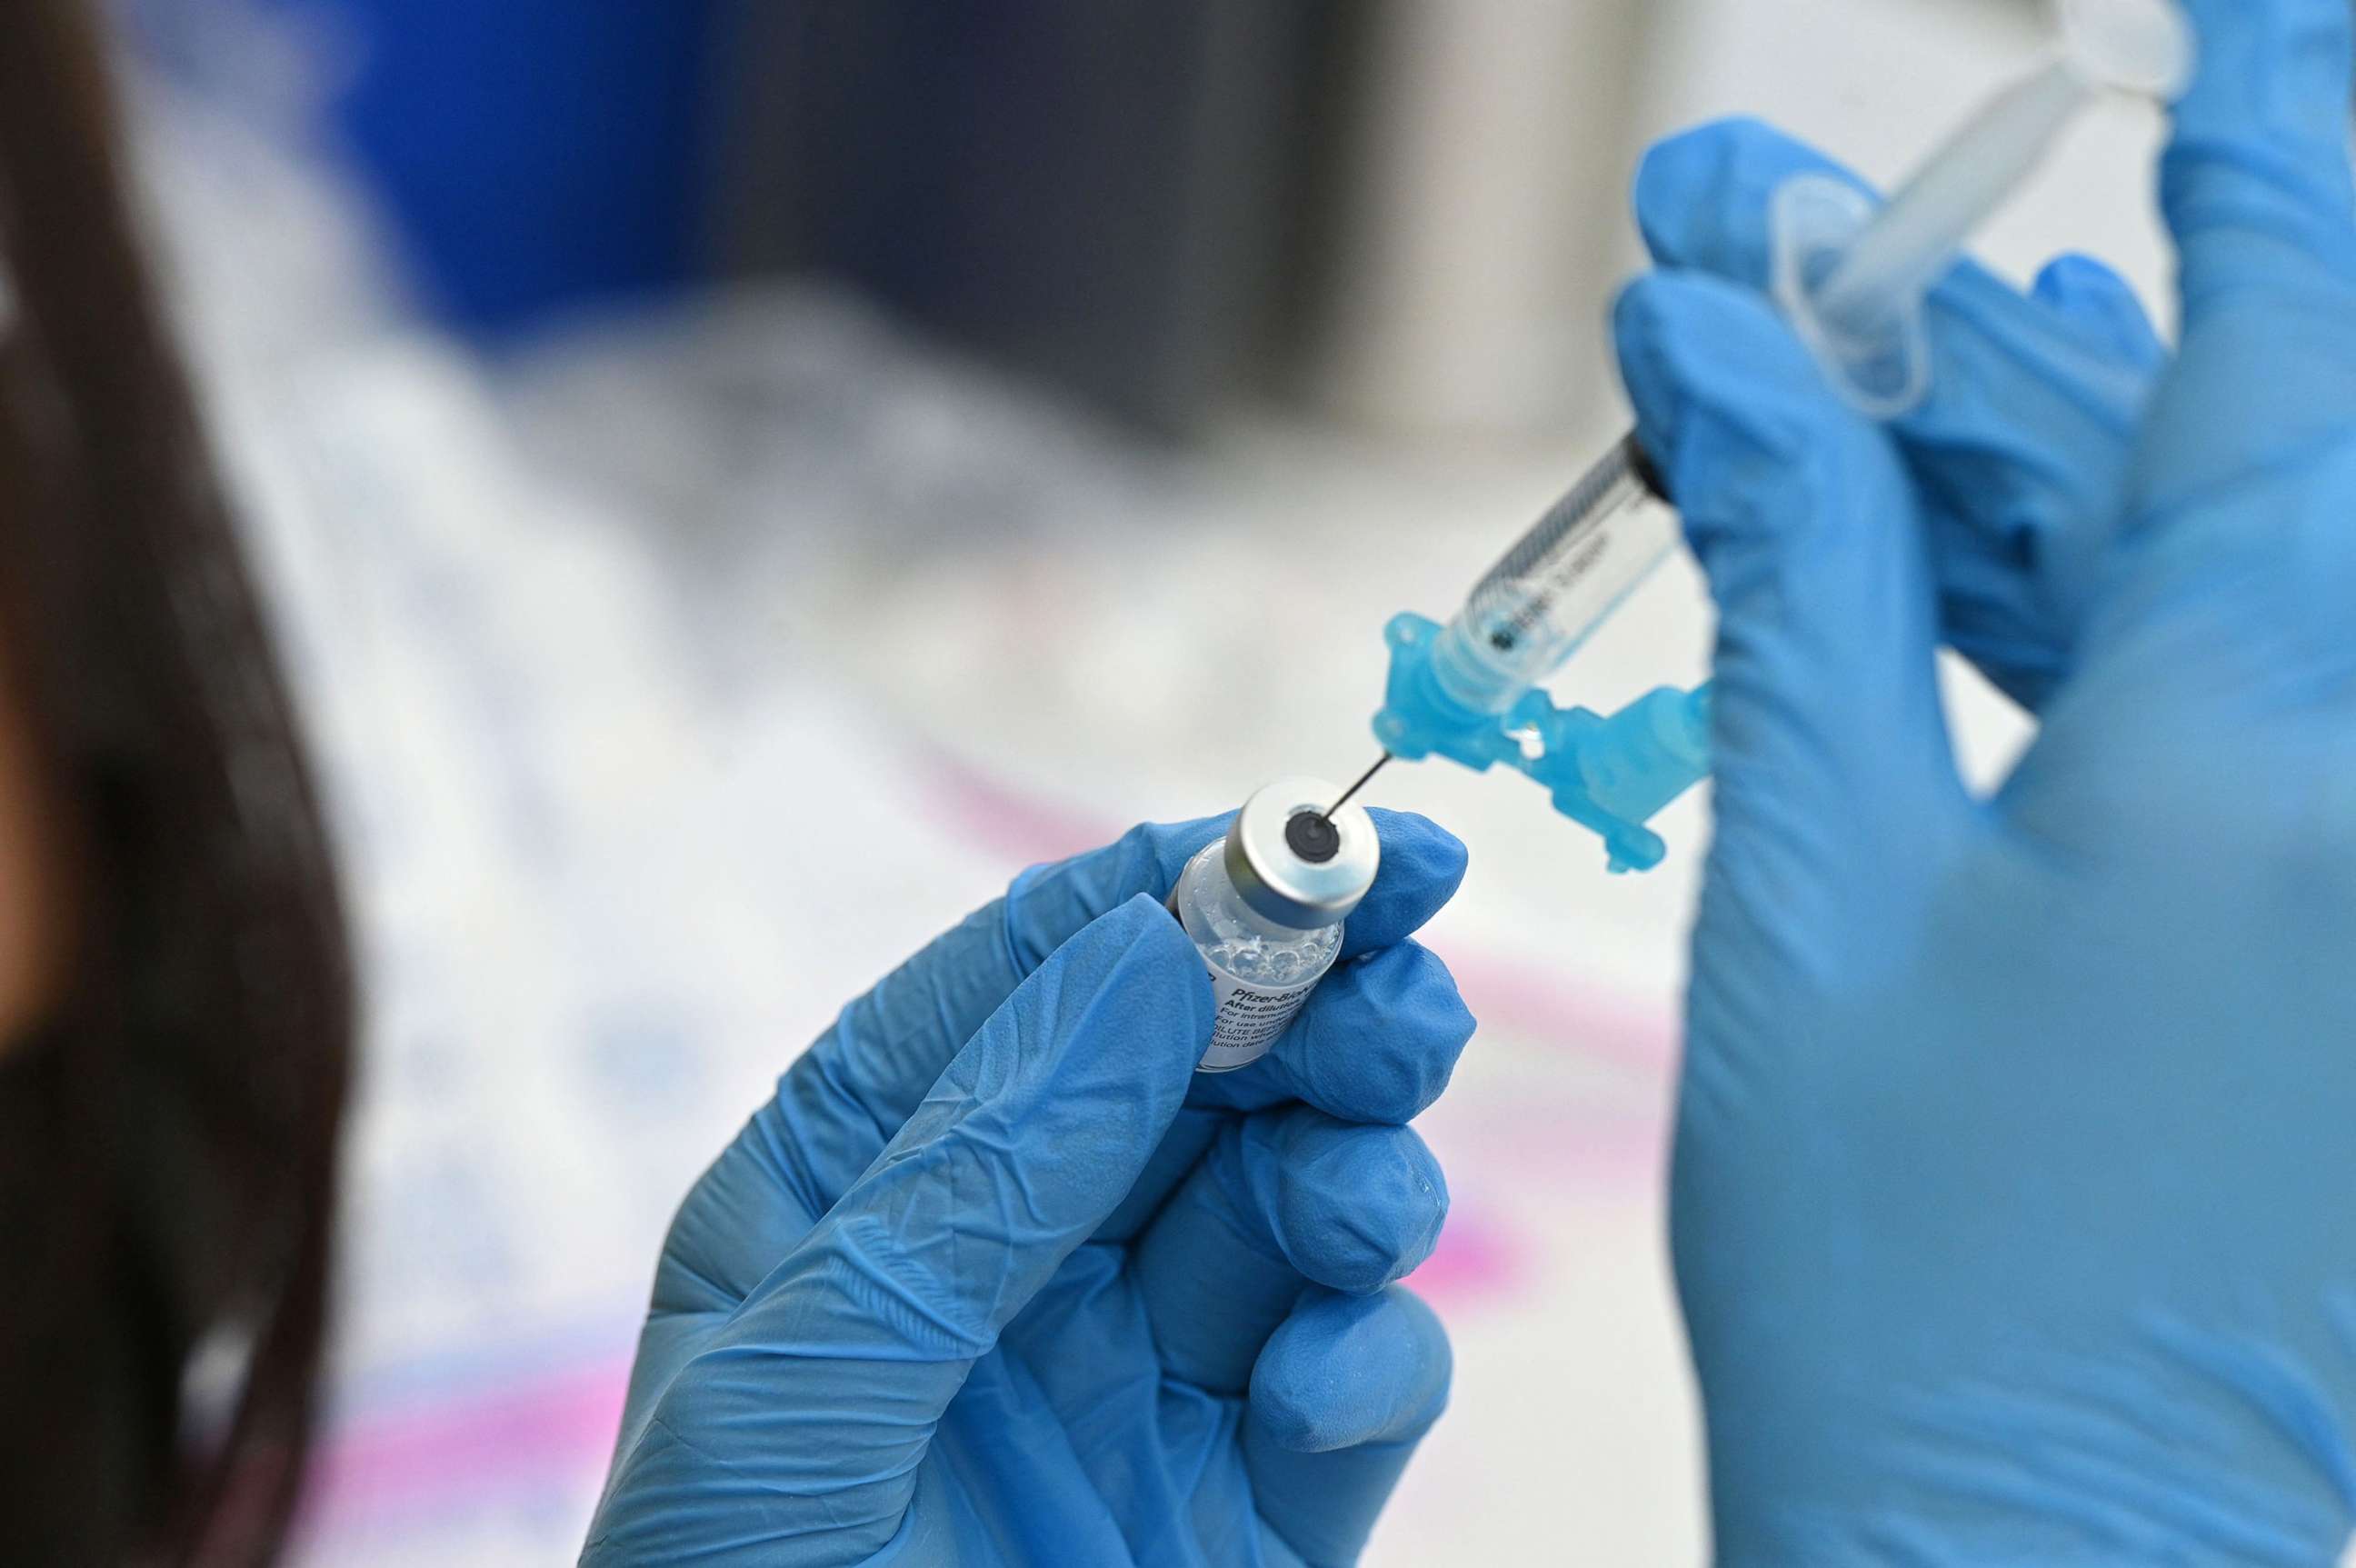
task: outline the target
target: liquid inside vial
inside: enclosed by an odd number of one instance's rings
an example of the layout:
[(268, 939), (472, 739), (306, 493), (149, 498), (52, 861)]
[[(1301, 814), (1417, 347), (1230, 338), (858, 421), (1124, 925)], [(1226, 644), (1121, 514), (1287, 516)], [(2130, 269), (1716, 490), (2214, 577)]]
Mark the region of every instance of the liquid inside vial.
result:
[(1196, 855), (1182, 876), (1174, 902), (1182, 921), (1209, 963), (1238, 980), (1258, 986), (1284, 986), (1321, 976), (1337, 954), (1343, 928), (1337, 924), (1305, 931), (1291, 929), (1263, 918), (1245, 906), (1221, 865), (1224, 844), (1215, 843)]

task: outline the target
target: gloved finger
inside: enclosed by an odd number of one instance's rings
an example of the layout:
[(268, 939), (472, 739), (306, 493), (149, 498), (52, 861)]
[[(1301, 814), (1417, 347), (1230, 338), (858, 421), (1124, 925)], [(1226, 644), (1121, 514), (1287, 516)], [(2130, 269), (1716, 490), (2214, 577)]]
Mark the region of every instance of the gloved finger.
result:
[[(758, 1155), (808, 1216), (822, 1212), (868, 1165), (927, 1091), (946, 1064), (1026, 975), (1087, 924), (1139, 895), (1165, 899), (1189, 858), (1225, 832), (1232, 814), (1174, 824), (1140, 825), (1107, 847), (1023, 873), (1004, 898), (974, 913), (851, 1004), (782, 1079), (773, 1108), (764, 1113)], [(1344, 958), (1404, 941), (1444, 905), (1462, 881), (1466, 857), (1461, 842), (1423, 817), (1378, 810), (1372, 811), (1381, 846), (1381, 865), (1372, 889), (1344, 927)], [(1215, 1079), (1200, 1090), (1204, 1103), (1220, 1103)], [(762, 1253), (755, 1279), (778, 1254)]]
[(1476, 1025), (1443, 961), (1418, 943), (1406, 941), (1340, 965), (1329, 974), (1258, 1067), (1258, 1082), (1236, 1085), (1280, 1100), (1298, 1100), (1345, 1121), (1404, 1124), (1439, 1100)]
[(2179, 107), (2162, 168), (2162, 202), (2179, 250), (2183, 313), (2181, 368), (2154, 428), (2146, 509), (2164, 510), (2181, 498), (2307, 449), (2344, 429), (2356, 413), (2356, 190), (2349, 158), (2352, 32), (2348, 0), (2187, 0), (2201, 42), (2198, 73)]
[[(1923, 494), (1946, 640), (2024, 705), (2036, 710), (2061, 676), (2121, 506), (2140, 420), (2167, 354), (2130, 288), (2098, 263), (2070, 257), (2048, 268), (2029, 297), (1968, 260), (1954, 268), (1925, 302), (1934, 372), (1928, 399), (1889, 426)], [(1866, 190), (1864, 182), (1813, 149), (1754, 120), (1718, 122), (1662, 142), (1647, 154), (1634, 185), (1635, 213), (1652, 255), (1664, 268), (1705, 271), (1762, 291), (1770, 282), (1772, 201), (1783, 184), (1801, 175), (1831, 176)]]
[(2342, 500), (2356, 479), (2356, 188), (2348, 160), (2349, 107), (2356, 25), (2344, 0), (2191, 0), (2201, 61), (2179, 113), (2163, 171), (2163, 202), (2179, 247), (2184, 314), (2181, 353), (2149, 415), (2114, 576), (2088, 637), (2087, 665), (2105, 700), (2164, 696), (2178, 718), (2246, 703), (2263, 687), (2276, 703), (2329, 702), (2348, 679), (2350, 603), (2356, 598), (2356, 533)]
[(1201, 1077), (1190, 1090), (1190, 1102), (1179, 1114), (1132, 1187), (1090, 1240), (1114, 1243), (1128, 1243), (1145, 1227), (1235, 1119), (1237, 1113), (1224, 1107), (1201, 1105), (1191, 1102), (1201, 1089)]
[(1935, 862), (1938, 834), (1961, 823), (1965, 799), (1955, 772), (1935, 680), (1936, 608), (1915, 494), (1893, 446), (1878, 428), (1842, 403), (1798, 341), (1754, 293), (1699, 275), (1652, 274), (1624, 292), (1616, 315), (1621, 360), (1644, 443), (1662, 467), (1719, 608), (1713, 739), (1717, 783), (1713, 883), (1739, 876), (1778, 928), (1848, 929), (1826, 902), (1888, 891)]
[(1431, 1310), (1404, 1287), (1394, 1285), (1370, 1297), (1316, 1292), (1272, 1335), (1253, 1372), (1243, 1435), (1247, 1470), (1262, 1519), (1313, 1568), (1355, 1563), (1413, 1450), (1445, 1410), (1453, 1364), (1446, 1334)]
[[(1219, 1112), (1249, 1112), (1301, 1101), (1344, 1121), (1404, 1124), (1438, 1100), (1476, 1026), (1443, 962), (1410, 938), (1338, 961), (1266, 1056), (1240, 1071), (1198, 1077), (1189, 1094), (1189, 1108), (1131, 1193), (1098, 1234), (1098, 1240), (1128, 1240), (1162, 1204), (1214, 1137)], [(1425, 852), (1431, 864), (1401, 874), (1400, 886), (1436, 899), (1453, 888), (1464, 866), (1462, 847), (1452, 837), (1417, 818), (1402, 818), (1419, 829), (1396, 835), (1406, 848)], [(1399, 901), (1376, 911), (1376, 935), (1403, 924)]]
[(1216, 1134), (1221, 1111), (1255, 1112), (1300, 1101), (1346, 1122), (1405, 1124), (1438, 1100), (1476, 1026), (1451, 977), (1439, 957), (1410, 940), (1336, 965), (1265, 1058), (1243, 1070), (1199, 1079), (1190, 1094), (1190, 1106), (1132, 1191), (1098, 1235), (1098, 1240), (1127, 1240), (1158, 1208)]
[[(1192, 945), (1152, 897), (1140, 894), (1064, 943), (988, 1018), (875, 1163), (669, 1383), (609, 1487), (614, 1493), (678, 1486), (736, 1490), (743, 1507), (716, 1512), (769, 1544), (822, 1523), (852, 1561), (883, 1546), (897, 1527), (935, 1424), (977, 1359), (1129, 1189), (1177, 1113), (1212, 1020), (1211, 989)], [(666, 1540), (661, 1545), (673, 1561), (705, 1544)], [(616, 1559), (652, 1543), (607, 1542)]]
[(2098, 341), (2107, 345), (2125, 366), (2156, 375), (2167, 367), (2170, 354), (2136, 291), (2123, 276), (2099, 259), (2078, 252), (2064, 252), (2050, 260), (2033, 281), (2029, 295), (2094, 335)]
[(1469, 864), (1466, 847), (1454, 834), (1419, 813), (1369, 808), (1382, 851), (1376, 876), (1365, 898), (1346, 920), (1338, 961), (1348, 961), (1406, 941), (1435, 917), (1461, 887)]
[(2197, 71), (2176, 111), (2173, 135), (2162, 164), (2162, 203), (2179, 246), (2187, 336), (2250, 295), (2282, 305), (2340, 296), (2356, 276), (2356, 183), (2350, 166), (2350, 116), (2356, 32), (2346, 0), (2184, 0), (2200, 43)]
[(1240, 1394), (1262, 1347), (1310, 1283), (1364, 1295), (1404, 1276), (1430, 1254), (1447, 1209), (1447, 1188), (1437, 1160), (1412, 1129), (1342, 1122), (1307, 1106), (1247, 1116), (1229, 1127), (1137, 1240), (1130, 1272), (1169, 1375), (1216, 1394)]

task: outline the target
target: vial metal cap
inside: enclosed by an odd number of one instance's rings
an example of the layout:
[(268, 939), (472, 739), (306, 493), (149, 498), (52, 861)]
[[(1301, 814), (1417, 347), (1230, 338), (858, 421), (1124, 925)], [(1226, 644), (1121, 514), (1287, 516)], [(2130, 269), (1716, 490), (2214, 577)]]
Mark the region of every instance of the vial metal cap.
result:
[(1372, 820), (1362, 808), (1351, 804), (1332, 814), (1331, 854), (1312, 861), (1301, 852), (1303, 846), (1312, 853), (1330, 847), (1323, 833), (1287, 832), (1298, 815), (1322, 816), (1342, 790), (1323, 779), (1303, 777), (1280, 779), (1257, 791), (1245, 804), (1225, 839), (1224, 865), (1243, 904), (1264, 918), (1292, 929), (1310, 930), (1337, 923), (1354, 910), (1368, 891), (1379, 865), (1379, 844)]

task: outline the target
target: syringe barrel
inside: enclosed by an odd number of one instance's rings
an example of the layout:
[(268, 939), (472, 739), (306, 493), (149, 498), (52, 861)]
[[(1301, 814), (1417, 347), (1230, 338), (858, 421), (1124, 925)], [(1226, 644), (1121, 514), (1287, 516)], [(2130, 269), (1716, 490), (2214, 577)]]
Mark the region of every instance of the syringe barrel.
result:
[(1650, 463), (1632, 435), (1613, 446), (1475, 586), (1463, 608), (1439, 639), (1432, 653), (1431, 674), (1449, 699), (1476, 712), (1502, 715), (1527, 692), (1549, 678), (1678, 542), (1680, 530)]

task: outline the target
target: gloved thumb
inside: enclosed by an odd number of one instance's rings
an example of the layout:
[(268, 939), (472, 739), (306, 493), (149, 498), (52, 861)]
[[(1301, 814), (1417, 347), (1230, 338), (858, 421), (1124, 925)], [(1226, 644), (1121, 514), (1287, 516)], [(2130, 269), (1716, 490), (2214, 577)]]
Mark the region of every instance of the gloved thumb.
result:
[[(616, 1510), (660, 1523), (661, 1541), (593, 1535), (590, 1556), (621, 1561), (767, 1561), (782, 1540), (823, 1533), (829, 1560), (860, 1563), (891, 1541), (907, 1509), (934, 1427), (978, 1359), (1128, 1192), (1178, 1112), (1214, 1020), (1204, 964), (1177, 924), (1152, 898), (1140, 895), (1087, 926), (1027, 977), (966, 1045), (885, 1150), (659, 1397), (646, 1432), (608, 1484), (608, 1500), (642, 1488), (693, 1488), (696, 1509)], [(672, 1540), (690, 1515), (720, 1531), (713, 1540)]]
[(1967, 801), (1955, 772), (1936, 682), (1937, 601), (1920, 507), (1897, 450), (1879, 428), (1845, 405), (1802, 345), (1754, 292), (1699, 274), (1655, 273), (1633, 284), (1618, 302), (1616, 328), (1623, 376), (1638, 413), (1639, 438), (1663, 473), (1719, 606), (1713, 746), (1718, 821), (1713, 875), (1739, 874), (1793, 918), (1807, 918), (1806, 901), (1855, 886), (1921, 854), (1927, 818), (1960, 823)]

